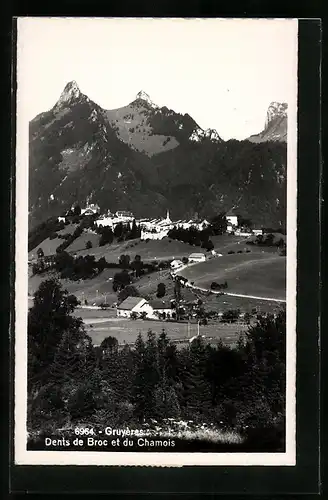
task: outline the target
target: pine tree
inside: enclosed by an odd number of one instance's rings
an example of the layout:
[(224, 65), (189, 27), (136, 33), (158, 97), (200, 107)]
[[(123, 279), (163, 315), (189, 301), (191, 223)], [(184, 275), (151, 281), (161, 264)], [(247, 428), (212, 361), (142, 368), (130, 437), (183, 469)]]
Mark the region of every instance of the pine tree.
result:
[(176, 347), (176, 345), (170, 342), (164, 329), (157, 340), (158, 358), (158, 367), (160, 383), (163, 385), (173, 385), (177, 379), (178, 361)]
[(212, 398), (210, 384), (206, 377), (206, 352), (204, 344), (201, 338), (197, 338), (191, 343), (187, 368), (185, 373), (183, 382), (184, 386), (184, 404), (188, 415), (195, 419), (199, 418), (200, 415), (207, 415), (212, 405)]
[(139, 333), (135, 346), (136, 350), (136, 370), (134, 384), (134, 392), (135, 414), (141, 420), (153, 416), (156, 411), (155, 408), (155, 390), (159, 380), (159, 375), (157, 361), (157, 348), (155, 335), (150, 330), (147, 335), (147, 341), (145, 345)]
[(82, 319), (71, 316), (78, 303), (76, 297), (68, 294), (67, 290), (63, 290), (61, 284), (55, 279), (50, 279), (42, 282), (34, 297), (34, 306), (29, 310), (28, 319), (28, 341), (29, 363), (28, 369), (29, 373), (29, 383), (33, 383), (37, 380), (47, 376), (48, 369), (54, 359), (55, 352), (62, 338), (64, 332), (69, 332), (70, 335), (81, 334), (84, 332)]
[(78, 379), (82, 380), (86, 379), (92, 375), (96, 366), (96, 359), (90, 338), (84, 333), (77, 332), (79, 333), (72, 334), (66, 331), (63, 335), (59, 345), (56, 350), (53, 363), (50, 365), (49, 372), (49, 379), (55, 383), (63, 383)]

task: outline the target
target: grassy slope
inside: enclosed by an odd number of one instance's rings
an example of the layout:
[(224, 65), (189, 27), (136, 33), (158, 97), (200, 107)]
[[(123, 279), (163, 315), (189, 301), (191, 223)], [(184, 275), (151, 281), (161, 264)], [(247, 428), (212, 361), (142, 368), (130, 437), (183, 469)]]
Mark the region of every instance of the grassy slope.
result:
[[(177, 258), (181, 258), (188, 255), (193, 252), (198, 251), (199, 247), (194, 247), (178, 241), (166, 238), (160, 241), (152, 240), (148, 242), (139, 239), (127, 241), (120, 243), (114, 243), (110, 245), (105, 245), (101, 247), (95, 247), (89, 250), (84, 249), (78, 252), (78, 255), (84, 255), (88, 254), (93, 255), (98, 259), (101, 257), (105, 257), (108, 262), (117, 262), (121, 254), (129, 254), (132, 261), (137, 253), (139, 254), (144, 262), (156, 259), (161, 260)], [(76, 240), (76, 245), (78, 245), (81, 237)], [(71, 246), (66, 250), (71, 252)]]
[[(66, 250), (66, 251), (75, 253), (76, 252), (82, 251), (86, 249), (86, 245), (87, 241), (91, 241), (93, 247), (97, 248), (99, 243), (100, 235), (97, 234), (88, 230), (84, 230), (82, 234), (76, 239), (72, 242), (72, 243)], [(92, 248), (85, 253), (92, 254)]]
[(139, 151), (144, 151), (149, 155), (157, 154), (174, 148), (178, 146), (177, 140), (173, 137), (171, 137), (169, 142), (164, 145), (162, 144), (167, 138), (167, 136), (155, 134), (153, 132), (147, 121), (147, 117), (142, 113), (149, 111), (144, 107), (136, 108), (130, 105), (113, 110), (108, 110), (107, 115), (112, 125), (113, 126), (118, 128), (117, 134), (119, 138)]
[[(259, 248), (238, 243), (245, 238), (226, 235), (213, 237), (213, 241), (217, 250), (223, 252), (223, 257), (216, 258), (184, 270), (182, 274), (194, 281), (198, 280), (201, 285), (209, 285), (213, 281), (222, 281), (227, 280), (229, 287), (227, 291), (282, 298), (277, 296), (278, 291), (284, 294), (283, 285), (285, 258), (277, 256), (275, 249), (265, 248)], [(117, 262), (120, 255), (126, 252), (133, 259), (136, 254), (140, 254), (144, 262), (152, 260), (156, 257), (159, 259), (180, 258), (201, 249), (186, 244), (166, 238), (161, 241), (148, 241), (134, 240), (110, 245), (77, 251), (78, 255), (94, 254), (97, 259), (105, 255), (107, 262)], [(106, 269), (98, 276), (92, 279), (76, 282), (62, 280), (62, 284), (69, 292), (74, 294), (80, 299), (87, 299), (90, 304), (104, 302), (106, 293), (106, 300), (109, 305), (117, 301), (117, 296), (112, 290), (112, 278), (117, 271), (116, 269)], [(206, 309), (218, 311), (234, 308), (249, 311), (254, 307), (259, 307), (263, 311), (275, 310), (278, 306), (274, 303), (244, 298), (224, 296), (211, 296), (206, 298)], [(166, 286), (166, 299), (174, 298), (173, 284), (167, 270), (160, 273), (153, 273), (142, 278), (134, 283), (141, 296), (155, 297), (158, 283), (163, 282)], [(47, 275), (30, 277), (28, 285), (29, 295), (33, 295), (42, 280), (47, 279)], [(92, 233), (84, 233), (67, 249), (74, 253), (74, 248), (85, 247), (85, 243), (89, 238), (92, 242)], [(238, 249), (250, 248), (250, 253), (227, 255), (227, 251), (234, 248)], [(195, 294), (187, 289), (182, 289), (183, 299), (190, 300), (195, 299)], [(247, 267), (247, 261), (258, 260), (260, 264)], [(64, 231), (73, 233), (74, 227), (67, 226)], [(269, 287), (274, 288), (271, 296)], [(270, 281), (268, 281), (268, 269), (270, 274)], [(234, 270), (237, 265), (241, 266)]]
[[(47, 237), (42, 243), (29, 252), (28, 257), (29, 259), (36, 258), (38, 248), (42, 248), (44, 252), (45, 256), (52, 255), (56, 253), (56, 248), (66, 240), (60, 238), (56, 238), (51, 240)], [(57, 234), (63, 235), (68, 233), (72, 234), (78, 225), (76, 224), (69, 224), (63, 229), (57, 232)]]
[(202, 287), (209, 288), (212, 281), (222, 282), (226, 280), (228, 283), (228, 292), (285, 299), (286, 275), (286, 258), (280, 257), (277, 253), (261, 252), (253, 251), (249, 253), (226, 255), (222, 257), (212, 259), (181, 271), (181, 274), (197, 285)]

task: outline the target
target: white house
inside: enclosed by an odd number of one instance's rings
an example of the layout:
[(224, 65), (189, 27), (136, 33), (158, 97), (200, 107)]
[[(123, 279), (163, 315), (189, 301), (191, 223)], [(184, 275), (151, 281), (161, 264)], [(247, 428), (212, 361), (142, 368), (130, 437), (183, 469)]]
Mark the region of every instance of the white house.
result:
[(162, 228), (164, 229), (152, 231), (143, 229), (141, 231), (141, 240), (148, 240), (146, 239), (155, 240), (161, 240), (165, 237), (167, 236), (169, 229), (168, 229)]
[(153, 317), (157, 319), (160, 317), (158, 316), (165, 314), (166, 318), (170, 318), (172, 315), (173, 310), (170, 303), (166, 301), (159, 299), (156, 299), (149, 301), (149, 305), (152, 309), (153, 311), (152, 316), (148, 317)]
[(139, 315), (145, 311), (148, 317), (153, 317), (153, 309), (149, 304), (146, 299), (139, 297), (134, 297), (130, 296), (122, 302), (117, 308), (117, 317), (122, 317), (129, 318), (133, 312)]
[(81, 215), (91, 215), (95, 214), (100, 213), (100, 209), (99, 205), (95, 204), (87, 204), (87, 206), (85, 208), (81, 209)]
[(238, 225), (238, 216), (232, 211), (231, 211), (226, 214), (226, 218), (228, 225), (237, 227)]
[(134, 220), (134, 216), (132, 212), (128, 211), (117, 211), (115, 215), (121, 222), (131, 222)]
[(252, 232), (248, 231), (242, 230), (237, 229), (235, 232), (236, 237), (237, 236), (248, 237), (252, 235)]
[(196, 262), (204, 262), (206, 261), (206, 257), (205, 254), (201, 253), (193, 253), (191, 254), (190, 254), (188, 259), (189, 261), (189, 263)]
[(184, 265), (182, 261), (178, 259), (174, 259), (170, 264), (171, 269), (174, 270), (175, 270), (183, 266)]
[(252, 232), (254, 235), (263, 235), (263, 230), (261, 229), (253, 229)]
[(110, 217), (105, 216), (101, 217), (95, 221), (95, 225), (100, 226), (108, 226), (112, 228), (113, 228), (113, 217)]
[(66, 222), (66, 217), (64, 216), (59, 216), (57, 220), (59, 221), (57, 222)]

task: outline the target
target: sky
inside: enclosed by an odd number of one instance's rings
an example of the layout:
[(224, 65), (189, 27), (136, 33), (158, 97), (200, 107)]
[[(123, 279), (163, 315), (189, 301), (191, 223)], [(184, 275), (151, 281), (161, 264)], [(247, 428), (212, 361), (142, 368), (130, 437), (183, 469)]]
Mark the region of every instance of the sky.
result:
[(56, 103), (66, 83), (75, 80), (83, 93), (106, 110), (128, 105), (140, 90), (144, 90), (157, 105), (167, 107), (181, 113), (189, 113), (202, 129), (214, 128), (225, 141), (231, 138), (242, 139), (263, 130), (268, 107), (272, 101), (291, 103), (294, 99), (297, 87), (297, 20), (203, 19), (147, 19), (19, 18), (18, 23), (17, 66), (17, 94), (27, 122), (38, 114), (48, 110)]

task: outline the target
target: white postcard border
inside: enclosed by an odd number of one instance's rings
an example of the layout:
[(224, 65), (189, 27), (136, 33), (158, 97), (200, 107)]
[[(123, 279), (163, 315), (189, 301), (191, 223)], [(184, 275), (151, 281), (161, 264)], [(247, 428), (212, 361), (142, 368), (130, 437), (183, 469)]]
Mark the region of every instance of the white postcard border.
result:
[(298, 19), (279, 19), (275, 21), (290, 22), (295, 32), (294, 88), (290, 90), (290, 100), (288, 104), (287, 178), (287, 327), (286, 336), (287, 368), (286, 413), (286, 453), (185, 453), (101, 452), (55, 451), (26, 451), (27, 433), (26, 421), (27, 403), (27, 341), (28, 285), (27, 272), (28, 250), (28, 159), (29, 143), (26, 112), (23, 101), (29, 98), (23, 83), (24, 73), (28, 68), (24, 67), (23, 44), (20, 32), (26, 18), (18, 18), (17, 23), (17, 128), (16, 151), (16, 215), (15, 254), (16, 275), (15, 292), (15, 366), (14, 457), (16, 465), (99, 465), (179, 467), (185, 465), (260, 465), (264, 466), (283, 465), (292, 466), (296, 464), (296, 294), (297, 238), (296, 234), (297, 216), (297, 42)]

